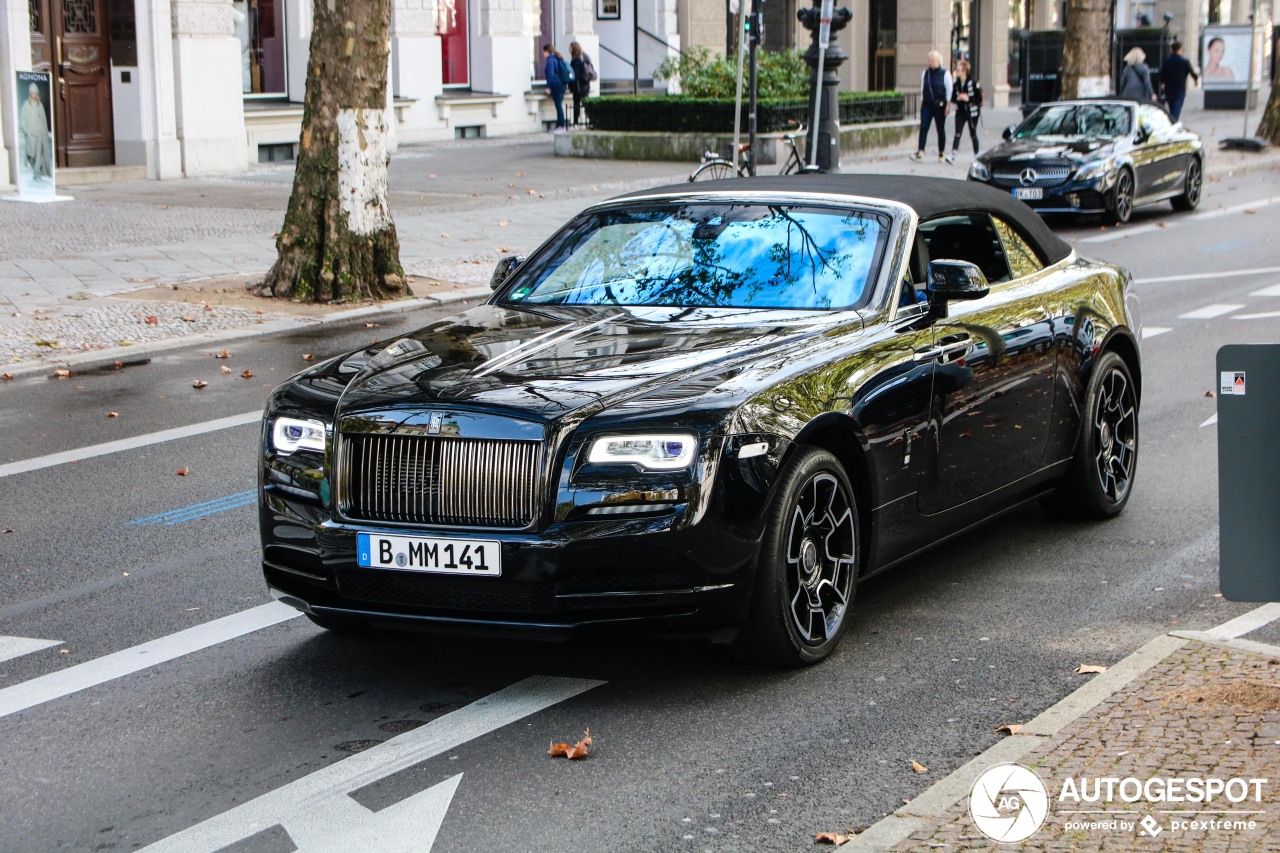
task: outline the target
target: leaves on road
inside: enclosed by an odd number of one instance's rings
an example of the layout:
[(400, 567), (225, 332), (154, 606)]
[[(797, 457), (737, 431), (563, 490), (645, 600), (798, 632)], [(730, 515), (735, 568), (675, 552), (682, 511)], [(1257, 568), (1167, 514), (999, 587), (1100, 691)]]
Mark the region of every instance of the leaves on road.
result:
[(1211, 398), (1215, 397), (1215, 392), (1211, 389), (1205, 391), (1204, 396), (1207, 398)]
[(177, 476), (186, 477), (189, 473), (189, 467), (184, 467), (179, 469), (175, 472)]
[(232, 372), (231, 368), (221, 364), (220, 369), (221, 374), (229, 374)]
[(995, 728), (996, 733), (1005, 733), (1009, 735), (1016, 735), (1023, 728), (1023, 724), (1008, 724)]
[(107, 418), (118, 418), (118, 412), (114, 411), (109, 411), (105, 414)]
[(563, 756), (571, 760), (579, 759), (588, 756), (588, 750), (592, 743), (592, 738), (588, 726), (582, 739), (572, 746), (566, 743), (551, 743), (548, 752), (550, 756)]
[(303, 353), (302, 357), (304, 361), (314, 361), (315, 357), (312, 353)]
[(154, 315), (150, 315), (145, 318), (145, 323), (149, 325), (159, 325), (159, 320), (158, 316)]
[(66, 369), (59, 369), (54, 372), (55, 377), (63, 379), (71, 377), (71, 371)]
[(225, 347), (218, 352), (213, 355), (217, 359), (227, 359), (231, 356), (229, 352)]
[(203, 380), (196, 380), (193, 384), (193, 388), (197, 389), (202, 389), (206, 387), (208, 383)]
[(928, 771), (928, 767), (912, 759), (911, 764), (912, 769), (917, 773), (924, 773)]
[(1104, 673), (1110, 668), (1105, 665), (1082, 664), (1074, 671), (1078, 674), (1085, 674)]
[(241, 373), (241, 378), (248, 379), (253, 377), (254, 375), (251, 370), (246, 369)]
[(845, 844), (850, 840), (850, 836), (833, 832), (820, 832), (815, 835), (814, 840), (816, 844), (828, 844), (838, 846)]
[(6, 372), (1, 375), (0, 376), (4, 381), (8, 381), (14, 378), (11, 374)]

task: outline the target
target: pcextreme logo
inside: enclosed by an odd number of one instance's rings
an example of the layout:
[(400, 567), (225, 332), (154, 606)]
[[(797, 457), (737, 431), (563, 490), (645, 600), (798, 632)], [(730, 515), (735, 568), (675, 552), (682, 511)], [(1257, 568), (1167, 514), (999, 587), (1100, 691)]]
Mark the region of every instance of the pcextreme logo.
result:
[(972, 788), (969, 799), (970, 815), (978, 829), (989, 838), (997, 842), (1016, 843), (1031, 837), (1041, 828), (1048, 814), (1049, 797), (1044, 783), (1034, 771), (1022, 765), (1014, 763), (1004, 763), (992, 766), (979, 775)]

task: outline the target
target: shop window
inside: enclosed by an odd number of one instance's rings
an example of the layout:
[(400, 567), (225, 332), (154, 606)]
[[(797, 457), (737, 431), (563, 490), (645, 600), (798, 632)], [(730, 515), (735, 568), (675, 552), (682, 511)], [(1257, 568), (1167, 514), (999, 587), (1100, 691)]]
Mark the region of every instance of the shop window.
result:
[(232, 7), (236, 33), (241, 45), (241, 64), (242, 92), (248, 95), (270, 95), (279, 96), (287, 94), (284, 0), (233, 0)]
[(437, 0), (436, 9), (436, 32), (441, 39), (442, 55), (442, 82), (444, 86), (469, 86), (469, 37), (467, 0)]

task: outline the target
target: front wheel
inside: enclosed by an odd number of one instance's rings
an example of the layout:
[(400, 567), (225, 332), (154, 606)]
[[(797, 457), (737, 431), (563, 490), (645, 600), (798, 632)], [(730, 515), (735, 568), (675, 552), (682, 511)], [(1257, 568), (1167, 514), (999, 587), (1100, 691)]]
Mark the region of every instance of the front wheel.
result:
[(1170, 201), (1174, 209), (1180, 211), (1190, 211), (1195, 209), (1198, 205), (1201, 197), (1203, 182), (1202, 168), (1199, 160), (1193, 158), (1188, 168), (1184, 182), (1183, 193)]
[(689, 177), (690, 182), (728, 179), (736, 176), (736, 171), (730, 162), (723, 160), (711, 160), (698, 167)]
[(1109, 217), (1114, 224), (1124, 224), (1129, 222), (1133, 211), (1134, 195), (1135, 190), (1133, 174), (1127, 169), (1122, 169), (1117, 177), (1115, 186), (1113, 189)]
[(1131, 494), (1138, 452), (1138, 409), (1137, 390), (1127, 364), (1115, 352), (1104, 352), (1095, 367), (1084, 400), (1084, 417), (1071, 466), (1059, 489), (1044, 502), (1046, 509), (1057, 515), (1080, 518), (1103, 519), (1115, 516), (1123, 510)]
[(790, 667), (804, 666), (822, 660), (835, 648), (847, 622), (847, 611), (853, 600), (860, 563), (858, 534), (859, 526), (855, 496), (842, 465), (831, 453), (817, 448), (801, 448), (779, 478), (776, 501), (770, 508), (757, 562), (751, 612), (734, 648), (736, 653), (753, 662)]

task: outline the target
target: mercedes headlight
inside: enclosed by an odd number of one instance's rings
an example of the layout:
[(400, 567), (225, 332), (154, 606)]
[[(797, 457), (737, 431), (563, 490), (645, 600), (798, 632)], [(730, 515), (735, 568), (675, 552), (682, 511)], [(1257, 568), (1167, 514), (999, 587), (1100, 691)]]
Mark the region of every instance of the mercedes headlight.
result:
[(1106, 160), (1085, 165), (1078, 170), (1075, 177), (1075, 181), (1084, 181), (1096, 179), (1106, 174), (1110, 165)]
[(697, 445), (696, 437), (688, 434), (641, 434), (637, 435), (615, 435), (598, 438), (593, 441), (587, 455), (587, 463), (602, 464), (634, 464), (650, 470), (675, 470), (688, 467), (694, 459)]
[(322, 421), (311, 419), (301, 419), (286, 417), (277, 417), (274, 422), (272, 430), (272, 448), (285, 456), (299, 450), (311, 450), (321, 452), (325, 451), (326, 426)]
[(971, 179), (985, 182), (990, 180), (990, 172), (988, 166), (981, 161), (975, 160), (970, 167), (968, 175)]

